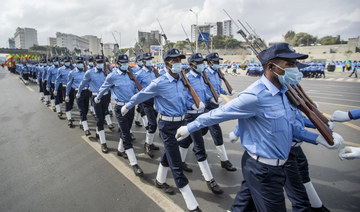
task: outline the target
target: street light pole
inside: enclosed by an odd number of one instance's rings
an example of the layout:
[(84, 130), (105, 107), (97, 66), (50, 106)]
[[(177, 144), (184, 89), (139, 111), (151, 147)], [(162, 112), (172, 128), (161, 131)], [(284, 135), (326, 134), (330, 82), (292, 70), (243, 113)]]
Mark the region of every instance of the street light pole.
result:
[(199, 30), (198, 29), (198, 13), (195, 13), (191, 8), (189, 11), (195, 14), (196, 18), (196, 24), (195, 35), (196, 49), (195, 51), (198, 52), (198, 37), (196, 35)]

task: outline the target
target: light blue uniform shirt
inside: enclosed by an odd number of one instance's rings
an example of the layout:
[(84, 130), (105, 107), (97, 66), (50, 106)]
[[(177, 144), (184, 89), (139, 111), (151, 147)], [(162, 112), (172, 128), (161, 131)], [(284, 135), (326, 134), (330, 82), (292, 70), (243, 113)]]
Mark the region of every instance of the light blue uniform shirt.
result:
[(51, 66), (48, 71), (47, 76), (47, 87), (50, 88), (51, 83), (55, 83), (55, 82), (57, 75), (58, 70), (60, 67)]
[(221, 94), (226, 94), (226, 92), (221, 86), (222, 82), (219, 76), (217, 71), (214, 70), (209, 67), (208, 66), (205, 70), (208, 77), (210, 81), (210, 82), (219, 96)]
[(360, 108), (358, 109), (356, 109), (349, 111), (351, 114), (354, 120), (359, 119), (360, 117)]
[[(193, 70), (192, 70), (186, 74), (187, 77), (192, 87), (195, 91), (199, 97), (201, 101), (205, 104), (212, 96), (211, 92), (208, 85), (204, 83), (202, 72), (200, 75), (198, 74)], [(188, 91), (187, 98), (187, 109), (190, 110), (194, 110), (190, 107), (194, 104), (194, 101), (191, 95), (190, 91)]]
[(71, 70), (69, 66), (68, 68), (64, 66), (65, 67), (60, 68), (58, 71), (57, 76), (55, 82), (55, 90), (58, 90), (59, 85), (61, 82), (63, 86), (66, 86), (67, 84), (69, 74)]
[(152, 81), (150, 85), (132, 97), (128, 103), (126, 104), (126, 108), (130, 109), (134, 107), (134, 106), (151, 98), (154, 97), (154, 104), (156, 108), (157, 112), (163, 115), (174, 117), (175, 116), (181, 116), (185, 114), (186, 110), (187, 92), (187, 88), (184, 86), (180, 75), (178, 80), (174, 79), (168, 72)]
[[(84, 68), (81, 72), (77, 67), (69, 72), (67, 85), (66, 88), (66, 96), (69, 96), (70, 94), (71, 88), (73, 88), (74, 89), (79, 88), (81, 82), (84, 78), (85, 73)], [(86, 85), (85, 87), (87, 87)]]
[(83, 89), (89, 85), (90, 91), (93, 93), (98, 93), (101, 86), (104, 82), (106, 77), (104, 71), (100, 71), (96, 68), (91, 68), (85, 73), (84, 78), (80, 84), (78, 92), (80, 94), (82, 90)]
[(145, 66), (135, 74), (135, 76), (136, 80), (140, 83), (143, 88), (143, 89), (147, 87), (155, 78), (156, 80), (155, 72), (154, 74), (153, 70), (148, 70)]
[(160, 68), (159, 73), (161, 75), (165, 75), (163, 74), (167, 73), (167, 71), (165, 67), (161, 69)]
[(238, 124), (236, 130), (241, 139), (243, 147), (249, 152), (265, 158), (280, 159), (287, 159), (292, 143), (293, 135), (297, 136), (301, 133), (298, 128), (294, 126), (295, 118), (295, 107), (291, 106), (285, 94), (287, 89), (284, 85), (280, 90), (275, 86), (264, 76), (251, 85), (244, 91), (239, 94), (237, 98), (222, 106), (207, 113), (201, 115), (195, 120), (187, 125), (190, 133), (194, 132), (204, 127), (209, 126), (232, 119), (238, 119)]
[(132, 70), (134, 74), (141, 70), (142, 68), (137, 65), (133, 67), (132, 66)]
[(118, 102), (129, 102), (130, 98), (137, 93), (137, 89), (134, 81), (132, 81), (127, 73), (128, 71), (125, 73), (120, 70), (116, 68), (117, 69), (114, 69), (112, 73), (106, 77), (105, 81), (102, 85), (99, 91), (98, 97), (96, 98), (101, 99), (104, 94), (104, 93), (108, 92), (109, 88), (111, 91), (111, 96)]

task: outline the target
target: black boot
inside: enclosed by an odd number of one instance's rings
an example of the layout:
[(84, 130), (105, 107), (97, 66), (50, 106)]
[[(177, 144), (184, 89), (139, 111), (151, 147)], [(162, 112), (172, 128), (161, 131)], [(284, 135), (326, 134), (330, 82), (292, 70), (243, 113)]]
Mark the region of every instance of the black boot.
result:
[(128, 157), (125, 151), (123, 152), (117, 151), (117, 155), (124, 158), (124, 159), (128, 159)]
[(92, 133), (88, 130), (86, 130), (85, 133), (86, 136), (90, 136), (91, 134)]
[(234, 167), (233, 167), (232, 163), (228, 160), (226, 161), (221, 161), (221, 167), (226, 169), (228, 171), (235, 171), (238, 170)]
[(103, 144), (101, 144), (101, 149), (103, 153), (108, 153), (108, 151), (107, 144), (105, 143)]
[(187, 162), (183, 162), (182, 161), (183, 171), (191, 173), (193, 170), (189, 167), (188, 166), (186, 163)]
[(71, 129), (73, 126), (73, 120), (68, 120), (68, 125)]
[(151, 146), (149, 144), (145, 143), (144, 147), (145, 146), (146, 153), (152, 158), (154, 155), (152, 151)]
[(142, 127), (142, 125), (139, 121), (135, 121), (135, 125), (139, 127)]
[(132, 166), (135, 174), (137, 176), (142, 176), (144, 174), (142, 170), (138, 165), (139, 164), (136, 164)]
[(209, 181), (207, 181), (207, 185), (210, 190), (215, 194), (222, 194), (223, 192), (214, 179), (213, 179)]
[(155, 181), (155, 186), (158, 188), (162, 189), (164, 192), (165, 193), (171, 195), (175, 194), (174, 189), (166, 183), (161, 183), (163, 184), (159, 183), (156, 179)]

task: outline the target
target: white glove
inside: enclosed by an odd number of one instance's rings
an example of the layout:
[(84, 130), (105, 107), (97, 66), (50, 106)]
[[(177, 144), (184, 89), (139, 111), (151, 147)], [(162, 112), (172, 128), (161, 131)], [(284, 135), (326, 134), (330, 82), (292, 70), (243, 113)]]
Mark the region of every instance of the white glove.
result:
[(78, 92), (76, 95), (77, 100), (79, 97), (80, 99), (80, 94)]
[(201, 110), (205, 109), (205, 106), (203, 102), (200, 102), (199, 104), (199, 108), (195, 106), (197, 105), (195, 104), (194, 104), (190, 107), (194, 110)]
[(221, 104), (223, 102), (223, 98), (219, 97), (218, 96), (218, 100), (217, 104)]
[(340, 111), (341, 110), (336, 110), (332, 115), (330, 119), (332, 121), (343, 122), (350, 121), (350, 116), (349, 118), (348, 112)]
[(66, 96), (65, 98), (65, 102), (69, 102), (70, 98), (69, 100), (69, 96)]
[(57, 96), (57, 91), (55, 91), (53, 92), (54, 96)]
[(334, 129), (334, 123), (330, 121), (328, 123), (329, 128), (332, 130)]
[(121, 112), (122, 116), (126, 115), (129, 110), (129, 109), (126, 108), (126, 105), (125, 105), (121, 108)]
[(316, 108), (317, 108), (318, 110), (319, 106), (317, 102), (314, 102)]
[(235, 135), (233, 131), (229, 133), (229, 139), (231, 143), (236, 143), (238, 141), (239, 137)]
[(181, 126), (177, 131), (175, 137), (177, 140), (178, 141), (182, 140), (189, 136), (190, 134), (189, 130), (188, 132), (188, 127), (186, 126)]
[(229, 94), (229, 96), (233, 96), (235, 94), (235, 90), (231, 90), (233, 91)]
[(50, 91), (50, 88), (48, 87), (45, 89), (48, 91)]
[(360, 149), (359, 147), (345, 146), (346, 147), (340, 150), (339, 151), (339, 156), (341, 160), (346, 159), (351, 160), (356, 158), (360, 158)]
[(319, 135), (316, 140), (317, 143), (321, 144), (327, 148), (330, 149), (338, 149), (341, 144), (342, 144), (344, 140), (341, 135), (338, 134), (334, 132), (332, 134), (333, 138), (333, 142), (335, 143), (331, 146), (330, 146), (322, 135)]
[(94, 99), (94, 102), (98, 104), (99, 102), (100, 104), (100, 101), (96, 96)]

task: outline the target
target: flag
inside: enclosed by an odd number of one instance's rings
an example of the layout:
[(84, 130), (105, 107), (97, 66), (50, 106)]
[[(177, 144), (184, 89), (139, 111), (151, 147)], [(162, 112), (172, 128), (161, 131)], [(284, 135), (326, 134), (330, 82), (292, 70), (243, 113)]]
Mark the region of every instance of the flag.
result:
[(351, 63), (350, 63), (349, 59), (346, 59), (346, 67), (347, 69), (351, 67)]
[(209, 33), (200, 33), (198, 38), (198, 42), (204, 42), (208, 43), (209, 41)]

